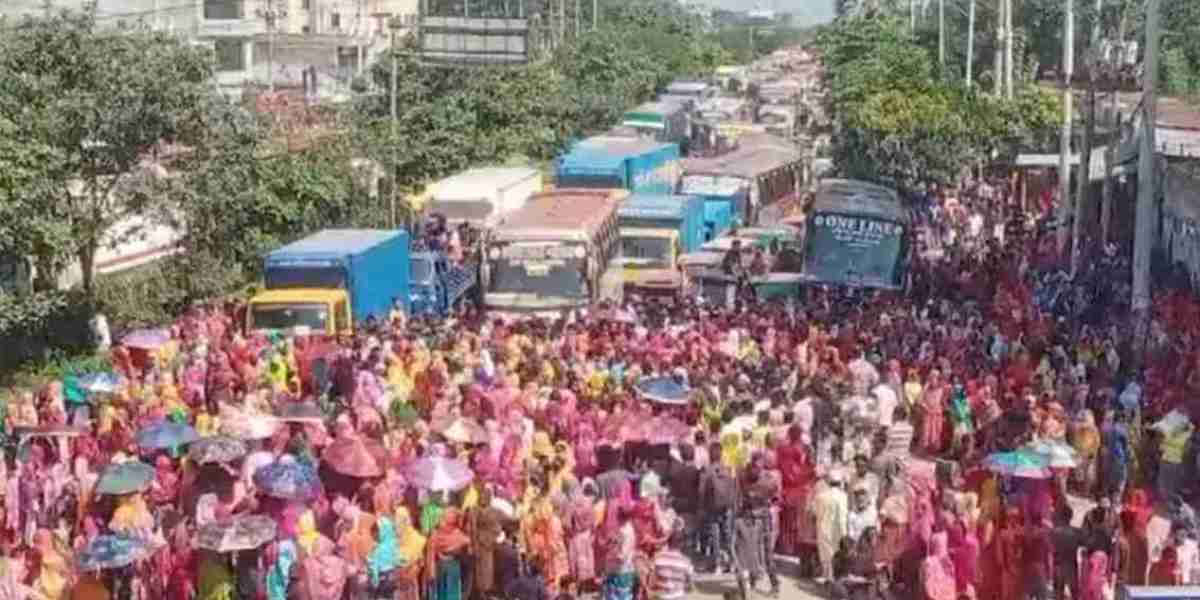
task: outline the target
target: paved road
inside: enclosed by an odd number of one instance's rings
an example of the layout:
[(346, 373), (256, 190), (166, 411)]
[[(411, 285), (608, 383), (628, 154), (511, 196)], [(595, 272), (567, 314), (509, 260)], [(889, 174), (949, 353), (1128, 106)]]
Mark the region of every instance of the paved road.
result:
[[(810, 580), (798, 578), (798, 562), (792, 557), (778, 557), (776, 563), (780, 573), (781, 589), (779, 600), (806, 600), (825, 599), (830, 596)], [(713, 575), (701, 575), (698, 579), (695, 590), (688, 596), (690, 600), (719, 600), (725, 592), (737, 592), (736, 580), (733, 575)], [(770, 598), (765, 593), (770, 587), (765, 579), (759, 583), (759, 593), (750, 595), (749, 600)]]

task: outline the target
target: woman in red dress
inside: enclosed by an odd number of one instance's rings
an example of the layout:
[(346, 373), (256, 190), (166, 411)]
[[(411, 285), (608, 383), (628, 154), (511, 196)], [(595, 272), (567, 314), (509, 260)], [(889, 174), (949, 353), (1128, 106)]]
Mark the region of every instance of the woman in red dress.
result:
[(799, 555), (801, 551), (800, 524), (815, 480), (815, 470), (807, 450), (802, 441), (803, 432), (800, 426), (792, 425), (788, 430), (786, 443), (778, 449), (778, 466), (782, 476), (782, 503), (780, 552), (791, 555)]

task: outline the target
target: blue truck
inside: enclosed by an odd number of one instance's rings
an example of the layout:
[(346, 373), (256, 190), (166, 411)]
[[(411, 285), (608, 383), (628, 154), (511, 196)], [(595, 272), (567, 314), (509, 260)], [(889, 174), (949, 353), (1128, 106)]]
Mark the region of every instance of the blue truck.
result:
[(697, 196), (666, 194), (648, 194), (641, 193), (631, 195), (620, 207), (618, 213), (618, 222), (622, 232), (628, 229), (657, 229), (677, 231), (682, 253), (695, 252), (706, 241), (704, 237), (704, 200)]
[(269, 253), (264, 262), (264, 290), (250, 300), (246, 315), (246, 330), (304, 330), (331, 335), (353, 333), (354, 324), (371, 318), (386, 319), (395, 300), (399, 300), (405, 310), (409, 309), (410, 234), (403, 230), (331, 229), (324, 230)]
[(749, 190), (745, 181), (737, 178), (700, 175), (685, 175), (680, 182), (678, 193), (697, 197), (703, 200), (704, 224), (703, 241), (710, 241), (718, 238), (734, 227), (739, 227), (745, 224), (744, 216), (749, 199)]
[(655, 194), (633, 194), (618, 208), (618, 222), (622, 251), (618, 260), (621, 264), (623, 287), (627, 296), (639, 296), (645, 299), (653, 298), (668, 302), (678, 299), (683, 291), (684, 279), (679, 269), (680, 257), (697, 249), (703, 243), (704, 203), (699, 197)]
[(640, 192), (665, 194), (673, 192), (680, 174), (680, 148), (679, 144), (658, 142), (650, 139), (608, 136), (596, 136), (578, 142), (565, 154), (556, 161), (556, 187), (563, 188), (624, 189), (636, 193)]
[(469, 292), (476, 288), (479, 270), (477, 261), (473, 259), (459, 263), (452, 261), (442, 252), (430, 251), (413, 252), (410, 259), (411, 287), (409, 295), (411, 314), (428, 316), (445, 317), (467, 300)]

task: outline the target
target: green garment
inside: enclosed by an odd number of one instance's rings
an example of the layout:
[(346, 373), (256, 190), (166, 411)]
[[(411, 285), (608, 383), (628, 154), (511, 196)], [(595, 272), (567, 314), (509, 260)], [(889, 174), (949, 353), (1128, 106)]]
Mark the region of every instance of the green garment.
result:
[(206, 557), (200, 566), (196, 600), (236, 600), (236, 586), (234, 574), (224, 563), (210, 557)]

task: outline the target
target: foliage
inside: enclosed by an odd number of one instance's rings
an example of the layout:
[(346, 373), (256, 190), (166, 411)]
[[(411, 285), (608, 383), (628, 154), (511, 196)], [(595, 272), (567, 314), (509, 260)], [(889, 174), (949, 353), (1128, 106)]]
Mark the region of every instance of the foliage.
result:
[(1041, 136), (1056, 122), (1058, 111), (1054, 97), (1033, 88), (1024, 89), (1012, 100), (999, 99), (939, 77), (931, 53), (910, 36), (907, 24), (898, 18), (884, 17), (841, 19), (819, 33), (818, 43), (824, 53), (826, 81), (829, 90), (830, 112), (837, 119), (832, 151), (835, 166), (846, 176), (886, 182), (904, 187), (923, 182), (953, 182), (965, 167), (1010, 144)]
[(54, 291), (18, 295), (0, 295), (0, 372), (29, 360), (43, 358), (55, 350), (77, 354), (90, 346), (90, 334), (87, 324), (90, 315), (88, 300), (79, 294)]
[(811, 28), (789, 27), (780, 26), (774, 27), (764, 27), (752, 25), (735, 25), (722, 28), (717, 32), (717, 38), (720, 45), (729, 55), (731, 62), (735, 64), (747, 64), (758, 58), (768, 55), (784, 47), (808, 43), (814, 39), (815, 31)]
[[(195, 123), (196, 108), (205, 94), (211, 73), (208, 53), (166, 33), (98, 29), (92, 12), (63, 12), (51, 17), (23, 20), (0, 37), (0, 120), (10, 141), (4, 150), (26, 165), (38, 156), (51, 159), (38, 170), (44, 185), (24, 185), (0, 195), (0, 214), (37, 214), (27, 230), (13, 232), (21, 250), (33, 250), (41, 264), (61, 269), (67, 257), (77, 259), (83, 272), (83, 287), (91, 293), (93, 259), (101, 242), (115, 243), (113, 225), (142, 212), (153, 196), (153, 172), (145, 166), (149, 150), (162, 141), (184, 137)], [(138, 235), (133, 228), (119, 235)]]

